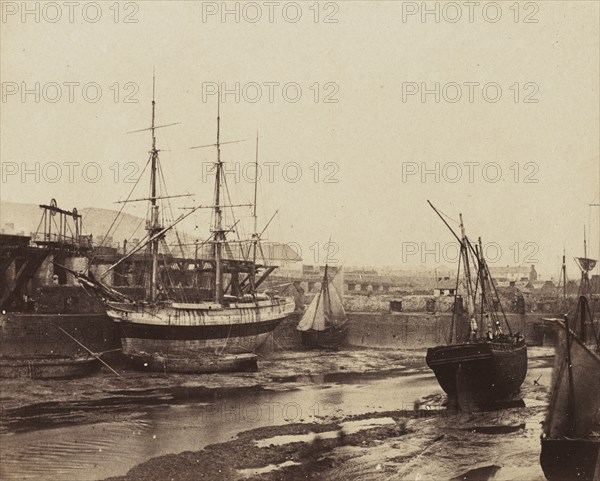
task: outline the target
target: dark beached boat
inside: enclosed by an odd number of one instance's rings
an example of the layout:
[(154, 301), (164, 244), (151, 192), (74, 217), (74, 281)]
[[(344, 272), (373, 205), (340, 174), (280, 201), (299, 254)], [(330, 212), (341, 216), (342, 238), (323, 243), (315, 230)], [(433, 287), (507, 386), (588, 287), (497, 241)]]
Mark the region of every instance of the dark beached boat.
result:
[(460, 403), (461, 396), (466, 402), (473, 402), (486, 404), (496, 400), (504, 399), (518, 391), (524, 380), (527, 369), (527, 348), (522, 338), (517, 344), (509, 338), (494, 342), (484, 340), (466, 343), (435, 347), (428, 349), (426, 361), (428, 366), (433, 370), (441, 387), (448, 395), (450, 401), (456, 400)]
[(548, 481), (600, 481), (600, 332), (596, 332), (593, 314), (588, 303), (589, 285), (588, 271), (593, 269), (596, 261), (584, 257), (577, 260), (583, 272), (579, 300), (573, 324), (566, 315), (563, 321), (555, 319), (558, 329), (558, 340), (553, 374), (551, 398), (542, 434), (540, 464)]
[(25, 377), (33, 379), (63, 379), (87, 376), (97, 370), (100, 365), (100, 361), (93, 357), (74, 357), (52, 356), (40, 356), (38, 357), (4, 357), (0, 359), (0, 377), (6, 378)]
[(320, 290), (307, 309), (297, 327), (300, 333), (302, 345), (308, 349), (323, 349), (334, 350), (339, 348), (344, 342), (347, 336), (347, 316), (343, 307), (342, 297), (343, 293), (342, 269), (341, 267), (333, 278), (329, 275), (329, 268), (326, 263)]
[(344, 343), (347, 337), (347, 332), (348, 330), (346, 325), (339, 327), (329, 327), (322, 331), (312, 330), (300, 332), (301, 338), (301, 342), (304, 348), (309, 349), (314, 349), (337, 350)]
[[(505, 400), (518, 391), (525, 378), (527, 371), (527, 348), (524, 337), (520, 333), (513, 334), (500, 303), (496, 288), (483, 255), (481, 240), (474, 247), (465, 234), (462, 218), (460, 216), (461, 238), (458, 237), (435, 207), (431, 206), (459, 241), (461, 249), (455, 294), (455, 305), (448, 344), (429, 348), (426, 357), (426, 363), (433, 371), (441, 387), (448, 394), (448, 405), (462, 410), (477, 409), (482, 406)], [(466, 313), (459, 313), (456, 307), (459, 288), (461, 261), (464, 267), (464, 286), (466, 302)], [(471, 276), (471, 266), (477, 268), (477, 275), (475, 279)], [(468, 319), (469, 329), (462, 329), (465, 319)], [(502, 323), (508, 329), (508, 335), (503, 332)]]

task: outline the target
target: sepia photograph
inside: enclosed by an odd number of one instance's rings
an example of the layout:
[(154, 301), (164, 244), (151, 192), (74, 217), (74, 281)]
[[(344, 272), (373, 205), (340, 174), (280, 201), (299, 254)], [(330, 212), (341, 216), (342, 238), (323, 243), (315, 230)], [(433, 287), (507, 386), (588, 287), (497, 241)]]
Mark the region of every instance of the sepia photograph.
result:
[(403, 1), (399, 0), (133, 0), (0, 0), (0, 481), (600, 481), (600, 0)]

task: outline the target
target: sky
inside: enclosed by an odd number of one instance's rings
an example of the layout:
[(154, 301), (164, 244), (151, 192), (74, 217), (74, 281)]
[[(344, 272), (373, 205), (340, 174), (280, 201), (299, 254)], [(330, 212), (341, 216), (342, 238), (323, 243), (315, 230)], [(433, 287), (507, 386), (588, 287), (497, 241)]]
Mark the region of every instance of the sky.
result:
[[(147, 161), (151, 142), (149, 132), (126, 134), (150, 126), (153, 71), (156, 76), (156, 124), (179, 124), (157, 130), (157, 142), (169, 194), (194, 194), (193, 198), (171, 199), (174, 208), (211, 204), (213, 188), (209, 170), (216, 157), (215, 148), (189, 149), (216, 141), (217, 86), (221, 88), (221, 141), (250, 139), (221, 147), (233, 203), (252, 203), (256, 138), (259, 134), (259, 231), (278, 210), (263, 239), (291, 243), (308, 263), (323, 264), (331, 238), (330, 257), (345, 264), (418, 268), (452, 264), (456, 260), (454, 238), (427, 203), (427, 199), (447, 215), (454, 230), (461, 212), (470, 238), (481, 236), (490, 265), (535, 264), (538, 272), (557, 277), (564, 248), (569, 258), (583, 254), (584, 225), (590, 257), (600, 256), (600, 206), (600, 192), (599, 3), (591, 1), (494, 2), (464, 3), (377, 1), (308, 2), (228, 2), (168, 1), (50, 3), (2, 1), (0, 76), (2, 84), (0, 157), (2, 163), (1, 200), (43, 204), (55, 197), (62, 208), (82, 207), (120, 208)], [(207, 235), (208, 214), (203, 209), (183, 223), (201, 238)], [(245, 233), (251, 232), (250, 208), (236, 209)], [(133, 198), (147, 195), (148, 177), (142, 176)], [(144, 216), (144, 203), (127, 204), (126, 212)]]

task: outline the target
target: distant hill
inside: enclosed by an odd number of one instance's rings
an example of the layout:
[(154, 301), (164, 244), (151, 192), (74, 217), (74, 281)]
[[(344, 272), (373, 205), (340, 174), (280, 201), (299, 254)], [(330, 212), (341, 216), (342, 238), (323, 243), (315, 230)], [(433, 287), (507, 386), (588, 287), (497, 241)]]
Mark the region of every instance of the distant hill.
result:
[[(0, 233), (30, 235), (38, 231), (43, 211), (38, 205), (32, 204), (9, 202), (0, 202)], [(118, 212), (110, 209), (90, 208), (84, 208), (77, 211), (83, 216), (83, 234), (92, 234), (94, 244), (99, 245), (111, 226)], [(132, 215), (123, 213), (111, 231), (110, 242), (104, 242), (103, 245), (113, 247), (122, 246), (124, 238), (131, 242), (135, 239), (141, 239), (145, 237), (145, 219)], [(286, 245), (277, 243), (269, 243), (263, 248), (264, 255), (272, 261), (300, 261), (301, 259), (292, 248)], [(209, 256), (209, 245), (204, 245), (198, 256)], [(175, 234), (169, 234), (166, 242), (171, 245), (176, 244)], [(233, 257), (239, 258), (240, 254), (235, 244), (232, 244)], [(193, 242), (194, 236), (187, 234), (187, 242)], [(193, 255), (194, 247), (190, 246), (187, 250), (189, 255)], [(43, 224), (39, 230), (43, 231)]]

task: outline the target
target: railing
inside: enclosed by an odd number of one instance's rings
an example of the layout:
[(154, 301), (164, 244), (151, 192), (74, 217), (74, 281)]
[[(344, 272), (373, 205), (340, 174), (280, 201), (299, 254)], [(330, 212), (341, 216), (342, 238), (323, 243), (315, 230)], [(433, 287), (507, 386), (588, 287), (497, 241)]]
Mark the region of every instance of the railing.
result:
[(31, 237), (31, 241), (35, 243), (53, 243), (79, 247), (82, 248), (92, 248), (92, 236), (90, 235), (84, 236), (86, 235), (79, 236), (78, 238), (71, 236), (66, 236), (56, 233), (45, 234), (39, 233), (34, 233)]

